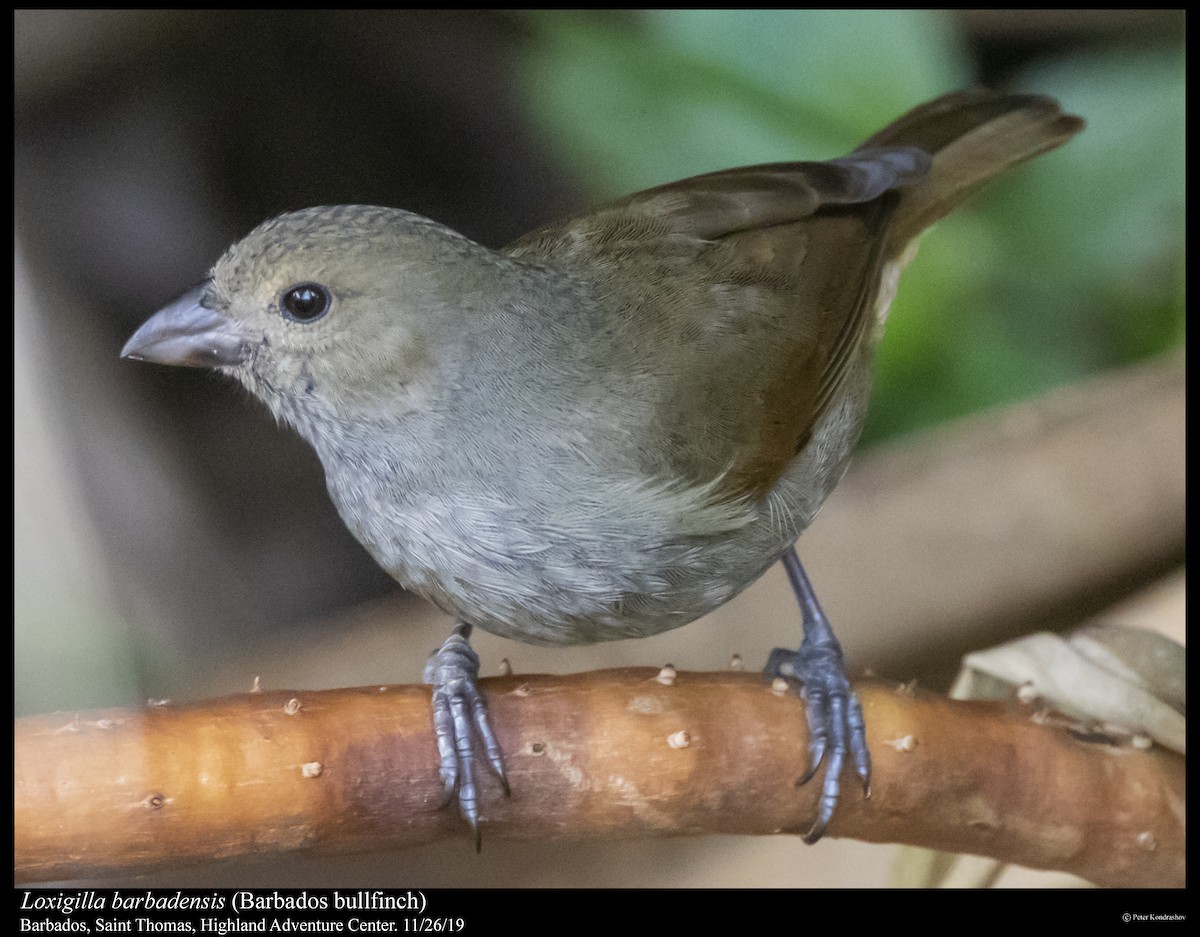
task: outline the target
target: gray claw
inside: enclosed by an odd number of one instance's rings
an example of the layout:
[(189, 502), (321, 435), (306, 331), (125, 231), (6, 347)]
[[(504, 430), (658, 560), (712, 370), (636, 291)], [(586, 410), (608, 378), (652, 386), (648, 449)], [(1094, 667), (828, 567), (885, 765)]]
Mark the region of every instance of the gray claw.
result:
[(870, 794), (871, 765), (861, 707), (846, 678), (841, 649), (794, 551), (790, 550), (782, 558), (802, 611), (804, 632), (799, 652), (776, 648), (769, 657), (767, 676), (783, 676), (801, 683), (809, 731), (809, 765), (798, 784), (803, 785), (813, 778), (824, 763), (824, 776), (818, 801), (817, 818), (803, 840), (812, 844), (824, 835), (835, 811), (840, 794), (840, 778), (847, 756), (851, 756), (866, 797)]
[(477, 852), (481, 847), (474, 741), (477, 736), (483, 744), (490, 766), (500, 780), (507, 797), (511, 793), (504, 768), (502, 751), (489, 722), (485, 700), (478, 689), (479, 657), (469, 643), (471, 625), (460, 622), (441, 647), (430, 657), (425, 669), (424, 680), (433, 687), (432, 700), (433, 719), (439, 758), (439, 771), (443, 794), (440, 806), (444, 807), (457, 795), (459, 811), (475, 833)]

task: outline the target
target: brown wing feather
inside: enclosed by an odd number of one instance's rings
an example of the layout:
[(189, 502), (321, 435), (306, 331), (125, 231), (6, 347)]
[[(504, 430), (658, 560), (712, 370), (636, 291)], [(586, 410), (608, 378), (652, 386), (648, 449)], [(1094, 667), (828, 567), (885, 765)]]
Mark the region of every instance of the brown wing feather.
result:
[[(894, 202), (878, 196), (920, 177), (928, 165), (928, 155), (911, 148), (897, 148), (824, 163), (771, 164), (713, 173), (634, 194), (579, 218), (533, 232), (507, 248), (515, 256), (574, 267), (600, 285), (611, 304), (627, 311), (624, 329), (631, 350), (669, 348), (674, 380), (648, 385), (662, 397), (645, 432), (673, 440), (673, 445), (640, 447), (647, 457), (667, 457), (670, 463), (642, 469), (703, 484), (723, 474), (722, 490), (733, 496), (766, 494), (809, 438), (813, 425), (835, 394), (867, 331), (880, 263), (881, 230)], [(625, 360), (617, 372), (638, 372), (640, 365)]]
[[(533, 232), (506, 248), (511, 255), (559, 266), (593, 285), (618, 321), (625, 344), (611, 350), (615, 374), (669, 369), (669, 375), (604, 392), (655, 395), (647, 407), (628, 406), (627, 412), (649, 413), (641, 426), (623, 428), (644, 472), (703, 484), (721, 475), (728, 496), (766, 494), (807, 442), (815, 424), (834, 399), (870, 333), (882, 269), (921, 229), (952, 209), (975, 188), (1007, 166), (1065, 142), (1083, 123), (1061, 114), (1054, 101), (1034, 96), (963, 92), (921, 105), (878, 133), (847, 157), (826, 162), (779, 163), (710, 173), (633, 194), (578, 217)], [(638, 432), (656, 444), (638, 444)]]

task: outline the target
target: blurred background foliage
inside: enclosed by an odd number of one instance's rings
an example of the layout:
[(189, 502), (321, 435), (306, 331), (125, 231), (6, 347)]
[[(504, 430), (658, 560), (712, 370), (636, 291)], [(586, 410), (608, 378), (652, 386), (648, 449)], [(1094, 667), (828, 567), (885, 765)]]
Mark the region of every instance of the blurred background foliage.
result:
[[(1168, 13), (661, 10), (615, 11), (261, 13), (21, 11), (15, 19), (15, 213), (17, 268), (18, 363), (29, 376), (32, 404), (17, 404), (18, 470), (33, 494), (18, 486), (18, 542), (27, 541), (18, 578), (18, 640), (33, 635), (29, 660), (58, 659), (33, 650), (47, 640), (85, 671), (114, 674), (115, 686), (170, 684), (196, 650), (236, 653), (240, 641), (397, 591), (343, 528), (328, 502), (319, 467), (307, 448), (214, 374), (119, 363), (115, 350), (148, 313), (199, 277), (225, 246), (269, 215), (308, 204), (355, 202), (406, 206), (496, 246), (556, 216), (629, 191), (732, 165), (839, 156), (909, 107), (950, 89), (981, 84), (1051, 93), (1089, 124), (1069, 145), (1004, 177), (929, 233), (903, 281), (880, 352), (867, 444), (1159, 352), (1183, 339), (1184, 64), (1182, 18)], [(96, 652), (96, 631), (53, 638), (87, 598), (19, 584), (52, 581), (63, 554), (101, 568), (73, 579), (104, 584), (97, 621), (133, 622), (120, 652)], [(33, 707), (86, 695), (87, 681), (47, 681), (36, 666), (20, 676)]]
[(245, 640), (398, 592), (336, 518), (311, 451), (213, 373), (120, 363), (116, 350), (149, 312), (200, 277), (225, 246), (271, 214), (305, 205), (344, 202), (396, 205), (429, 215), (487, 244), (501, 245), (542, 222), (631, 190), (737, 164), (839, 156), (907, 108), (951, 89), (978, 84), (1051, 93), (1089, 124), (1069, 145), (1008, 175), (931, 231), (903, 280), (881, 351), (867, 443), (1044, 389), (1160, 351), (1183, 340), (1184, 66), (1182, 15), (1166, 12), (729, 11), (254, 12), (18, 11), (15, 20), (15, 178), (17, 390), (18, 707), (28, 710), (149, 695), (202, 674), (195, 661), (236, 657)]
[[(1088, 130), (1061, 150), (1002, 179), (965, 213), (944, 220), (926, 238), (901, 287), (879, 356), (877, 386), (866, 442), (1034, 394), (1093, 372), (1161, 351), (1183, 339), (1184, 54), (1182, 42), (1156, 48), (1078, 51), (1017, 70), (1004, 87), (1050, 94), (1088, 121)], [(843, 154), (915, 103), (978, 81), (964, 37), (952, 18), (936, 11), (659, 10), (628, 19), (569, 13), (530, 14), (534, 41), (519, 62), (520, 88), (534, 120), (553, 153), (599, 199), (676, 179), (746, 163), (827, 158)]]
[[(267, 686), (317, 687), (419, 681), (425, 655), (446, 636), (445, 617), (404, 596), (345, 530), (330, 504), (316, 457), (233, 385), (213, 374), (118, 361), (120, 345), (152, 311), (195, 282), (228, 244), (274, 213), (320, 203), (382, 203), (426, 214), (492, 247), (603, 198), (734, 164), (840, 156), (906, 109), (946, 91), (977, 84), (1050, 93), (1089, 124), (1068, 146), (1009, 174), (929, 233), (902, 283), (881, 349), (868, 443), (1152, 355), (1184, 340), (1184, 28), (1182, 11), (328, 11), (17, 10), (14, 19), (15, 706), (17, 714), (137, 703), (147, 698), (198, 699), (247, 688), (260, 672)], [(516, 667), (563, 671), (672, 660), (680, 667), (724, 667), (731, 645), (751, 662), (771, 646), (770, 626), (794, 641), (795, 623), (738, 607), (721, 633), (700, 624), (646, 641), (546, 654), (480, 635), (486, 669), (507, 653)], [(493, 855), (512, 873), (550, 869), (566, 884), (612, 883), (613, 869), (657, 869), (657, 882), (763, 884), (761, 868), (738, 855), (708, 859), (702, 844), (659, 840), (632, 862), (622, 852), (540, 843), (527, 857), (502, 845)], [(855, 844), (824, 844), (806, 882), (862, 882)], [(461, 856), (450, 846), (396, 859), (427, 881), (456, 882)], [(852, 664), (870, 659), (871, 621), (839, 630)], [(943, 671), (963, 648), (916, 646), (911, 656)], [(854, 570), (828, 570), (822, 595), (855, 588)], [(669, 878), (691, 850), (701, 874)], [(756, 855), (769, 843), (724, 844)], [(343, 878), (387, 874), (354, 866)]]

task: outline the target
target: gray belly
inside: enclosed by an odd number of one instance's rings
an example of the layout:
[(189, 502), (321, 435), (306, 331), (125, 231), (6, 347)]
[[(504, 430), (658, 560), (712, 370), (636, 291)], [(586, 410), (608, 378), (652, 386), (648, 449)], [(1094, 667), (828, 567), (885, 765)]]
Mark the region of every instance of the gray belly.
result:
[(803, 532), (844, 470), (858, 433), (862, 402), (847, 393), (818, 424), (812, 438), (772, 491), (759, 502), (729, 505), (713, 498), (710, 490), (588, 476), (585, 470), (547, 474), (572, 480), (573, 490), (547, 488), (540, 496), (517, 495), (498, 485), (481, 484), (476, 476), (451, 478), (444, 471), (398, 483), (394, 476), (365, 483), (361, 463), (350, 462), (347, 472), (337, 471), (338, 460), (326, 461), (329, 490), (348, 527), (396, 581), (457, 617), (499, 635), (534, 644), (579, 644), (651, 635), (685, 625), (724, 604), (755, 581)]

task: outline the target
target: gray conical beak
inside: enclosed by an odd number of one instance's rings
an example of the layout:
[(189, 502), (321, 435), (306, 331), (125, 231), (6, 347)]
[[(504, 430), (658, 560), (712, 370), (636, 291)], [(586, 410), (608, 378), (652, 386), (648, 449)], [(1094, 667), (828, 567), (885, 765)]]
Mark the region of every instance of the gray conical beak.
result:
[(249, 345), (232, 320), (202, 305), (202, 299), (208, 284), (202, 283), (159, 311), (142, 325), (127, 342), (120, 353), (122, 357), (170, 365), (197, 367), (213, 367), (238, 364), (245, 360)]

